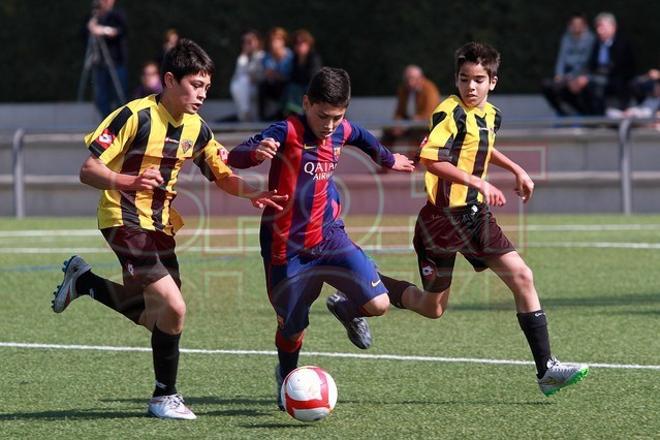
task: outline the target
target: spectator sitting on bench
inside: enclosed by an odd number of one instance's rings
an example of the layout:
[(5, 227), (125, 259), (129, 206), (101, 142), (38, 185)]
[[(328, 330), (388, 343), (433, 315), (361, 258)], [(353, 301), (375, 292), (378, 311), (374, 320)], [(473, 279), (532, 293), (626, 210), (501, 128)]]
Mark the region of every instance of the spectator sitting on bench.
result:
[(567, 116), (570, 112), (569, 106), (580, 114), (586, 114), (588, 110), (587, 105), (579, 100), (581, 94), (572, 92), (569, 86), (570, 82), (578, 76), (585, 74), (587, 66), (595, 40), (595, 36), (589, 29), (586, 17), (581, 14), (574, 14), (569, 18), (567, 28), (561, 40), (559, 52), (556, 60), (554, 78), (542, 80), (542, 90), (545, 97), (558, 116)]
[(591, 54), (589, 65), (588, 74), (579, 76), (568, 85), (574, 93), (580, 93), (581, 97), (587, 105), (587, 114), (594, 115), (605, 115), (608, 98), (614, 98), (616, 107), (621, 110), (627, 108), (630, 98), (630, 82), (634, 75), (635, 69), (634, 56), (631, 45), (620, 34), (617, 30), (617, 23), (614, 15), (606, 11), (597, 15), (594, 21), (597, 35), (598, 37)]
[(424, 76), (422, 69), (416, 65), (408, 65), (404, 70), (402, 83), (399, 87), (397, 93), (397, 103), (394, 116), (394, 120), (415, 121), (422, 123), (420, 127), (409, 128), (403, 127), (392, 127), (385, 129), (381, 141), (386, 147), (405, 146), (407, 151), (399, 151), (395, 148), (397, 152), (410, 156), (416, 154), (417, 148), (427, 133), (427, 127), (429, 119), (434, 109), (440, 102), (440, 94), (435, 84)]

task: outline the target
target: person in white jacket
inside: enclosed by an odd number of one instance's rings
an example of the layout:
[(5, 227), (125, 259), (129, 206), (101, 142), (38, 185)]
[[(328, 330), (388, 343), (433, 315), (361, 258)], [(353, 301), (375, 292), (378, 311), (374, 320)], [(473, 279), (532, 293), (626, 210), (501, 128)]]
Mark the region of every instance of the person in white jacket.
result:
[(234, 73), (230, 82), (230, 92), (237, 109), (237, 116), (239, 121), (244, 122), (249, 122), (258, 120), (258, 85), (263, 76), (263, 61), (264, 53), (261, 47), (261, 40), (257, 31), (249, 30), (242, 34), (241, 39), (241, 52), (237, 59)]

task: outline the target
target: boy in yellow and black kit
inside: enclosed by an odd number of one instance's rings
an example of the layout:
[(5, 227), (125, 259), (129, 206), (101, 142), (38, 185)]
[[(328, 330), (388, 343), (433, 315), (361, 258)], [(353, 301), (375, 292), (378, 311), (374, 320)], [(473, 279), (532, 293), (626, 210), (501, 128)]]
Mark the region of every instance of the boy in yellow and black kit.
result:
[(494, 148), (495, 137), (501, 122), (501, 112), (487, 101), (489, 92), (495, 88), (500, 57), (499, 53), (489, 45), (471, 42), (456, 51), (456, 84), (460, 96), (451, 95), (436, 108), (431, 118), (429, 136), (420, 146), (419, 157), (426, 169), (425, 180), (428, 201), (419, 214), (415, 229), (414, 244), (424, 291), (407, 282), (380, 276), (390, 293), (390, 302), (398, 307), (409, 309), (429, 318), (439, 318), (446, 311), (456, 253), (462, 253), (477, 272), (491, 268), (502, 279), (514, 295), (519, 323), (527, 339), (535, 361), (539, 387), (547, 397), (563, 387), (578, 382), (588, 374), (588, 366), (563, 364), (551, 355), (546, 316), (541, 307), (531, 271), (498, 225), (488, 206), (501, 206), (507, 202), (503, 194), (497, 187), (485, 181), (488, 167), (492, 163), (513, 173), (516, 179), (516, 192), (526, 203), (532, 197), (534, 185), (527, 173), (518, 165)]
[(165, 55), (162, 72), (164, 92), (127, 103), (107, 116), (95, 131), (85, 137), (85, 144), (90, 152), (80, 171), (81, 182), (101, 190), (98, 212), (98, 227), (122, 266), (123, 285), (97, 275), (82, 257), (74, 255), (64, 263), (64, 279), (54, 293), (52, 308), (57, 313), (62, 313), (72, 301), (82, 296), (88, 296), (150, 331), (155, 380), (155, 388), (147, 412), (157, 418), (193, 420), (197, 417), (185, 404), (176, 387), (179, 356), (179, 343), (184, 327), (186, 306), (182, 292), (179, 264), (176, 254), (175, 232), (184, 225), (182, 219), (171, 205), (177, 195), (176, 184), (185, 161), (192, 160), (206, 178), (228, 194), (250, 199), (254, 206), (260, 208), (268, 206), (280, 211), (287, 197), (276, 195), (276, 191), (259, 191), (234, 174), (221, 158), (227, 152), (214, 138), (212, 131), (197, 113), (205, 100), (215, 67), (207, 53), (193, 41), (183, 39)]

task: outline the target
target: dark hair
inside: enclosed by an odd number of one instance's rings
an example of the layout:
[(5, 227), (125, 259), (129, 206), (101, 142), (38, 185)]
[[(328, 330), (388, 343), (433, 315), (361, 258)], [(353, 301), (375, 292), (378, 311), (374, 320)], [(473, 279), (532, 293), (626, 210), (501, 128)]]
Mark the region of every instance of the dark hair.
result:
[(570, 23), (573, 19), (580, 19), (586, 23), (588, 23), (588, 20), (586, 14), (581, 12), (575, 12), (571, 14), (570, 13), (568, 20), (566, 21)]
[(292, 42), (295, 46), (299, 41), (302, 42), (308, 43), (311, 48), (314, 48), (315, 40), (311, 33), (305, 29), (300, 29), (295, 31), (293, 35)]
[(491, 46), (485, 43), (473, 42), (469, 42), (458, 49), (455, 53), (455, 74), (458, 76), (460, 69), (465, 62), (470, 62), (482, 65), (487, 72), (490, 78), (492, 78), (497, 75), (500, 62), (500, 55), (498, 51)]
[(247, 36), (253, 36), (256, 38), (259, 43), (259, 45), (261, 45), (262, 39), (261, 34), (255, 29), (250, 28), (245, 30), (241, 33), (241, 44)]
[(165, 73), (169, 72), (173, 74), (174, 78), (179, 81), (185, 76), (202, 72), (212, 76), (215, 69), (214, 63), (205, 51), (201, 47), (191, 40), (187, 39), (180, 39), (176, 45), (165, 54), (161, 68), (161, 82), (165, 84), (164, 77)]
[(326, 103), (338, 107), (348, 107), (351, 96), (351, 91), (350, 78), (347, 72), (342, 68), (322, 67), (312, 78), (306, 92), (307, 96), (311, 104), (320, 103)]

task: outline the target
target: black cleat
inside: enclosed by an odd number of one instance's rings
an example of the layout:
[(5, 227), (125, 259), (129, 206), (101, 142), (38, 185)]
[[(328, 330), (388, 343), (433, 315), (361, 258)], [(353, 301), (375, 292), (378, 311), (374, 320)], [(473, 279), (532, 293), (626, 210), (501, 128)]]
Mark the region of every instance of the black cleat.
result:
[(368, 349), (372, 343), (372, 337), (367, 319), (363, 317), (359, 317), (348, 320), (345, 320), (341, 318), (338, 312), (339, 303), (348, 301), (344, 294), (339, 291), (328, 297), (326, 304), (328, 309), (342, 324), (346, 329), (349, 340), (357, 347), (361, 349)]
[(75, 286), (78, 279), (81, 275), (91, 270), (91, 267), (82, 257), (75, 255), (63, 263), (64, 278), (61, 284), (57, 286), (51, 306), (54, 312), (59, 313), (63, 312), (72, 301), (79, 297), (78, 293)]
[(282, 391), (283, 378), (281, 374), (280, 364), (275, 365), (275, 378), (277, 387), (276, 392), (276, 400), (278, 407), (280, 411), (285, 411), (282, 399), (282, 394), (281, 389)]

